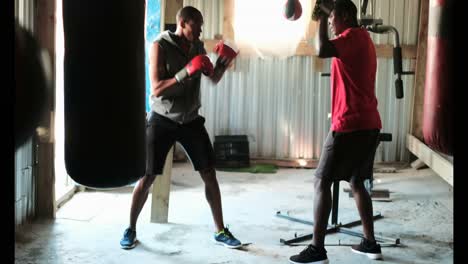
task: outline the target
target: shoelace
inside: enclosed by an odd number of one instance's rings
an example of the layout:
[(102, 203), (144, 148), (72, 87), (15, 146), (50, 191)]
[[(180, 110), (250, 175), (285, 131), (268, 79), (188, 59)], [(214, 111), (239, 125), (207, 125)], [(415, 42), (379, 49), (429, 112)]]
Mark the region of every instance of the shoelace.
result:
[(134, 231), (130, 229), (129, 229), (128, 228), (125, 232), (124, 236), (127, 237), (131, 236), (129, 235)]
[(222, 233), (223, 233), (229, 238), (234, 238), (234, 237), (227, 227), (223, 229)]

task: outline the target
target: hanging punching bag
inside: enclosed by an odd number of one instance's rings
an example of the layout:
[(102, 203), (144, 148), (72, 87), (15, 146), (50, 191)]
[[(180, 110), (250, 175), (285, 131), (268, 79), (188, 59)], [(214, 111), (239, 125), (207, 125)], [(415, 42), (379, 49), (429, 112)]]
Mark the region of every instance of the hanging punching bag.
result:
[(65, 155), (66, 169), (71, 178), (78, 183), (89, 187), (102, 188), (120, 187), (136, 182), (145, 172), (145, 92), (144, 43), (144, 0), (131, 1), (121, 0), (107, 1), (85, 0), (63, 0), (63, 18), (65, 47), (64, 60)]
[(424, 102), (423, 119), (423, 132), (424, 142), (430, 147), (435, 150), (449, 155), (453, 154), (453, 87), (452, 65), (453, 55), (452, 38), (453, 38), (451, 21), (454, 14), (453, 9), (453, 0), (430, 0), (427, 52), (426, 73)]
[(300, 18), (302, 14), (302, 8), (301, 3), (297, 0), (287, 0), (287, 1), (284, 6), (284, 12), (283, 10), (284, 16), (285, 18), (289, 20), (294, 21)]
[(44, 67), (44, 61), (41, 55), (40, 47), (37, 41), (31, 33), (19, 24), (17, 20), (15, 22), (15, 31), (14, 74), (15, 79), (14, 102), (14, 124), (15, 150), (25, 143), (28, 139), (36, 133), (36, 128), (41, 125), (41, 119), (47, 112), (50, 101), (50, 88), (47, 84), (48, 75)]

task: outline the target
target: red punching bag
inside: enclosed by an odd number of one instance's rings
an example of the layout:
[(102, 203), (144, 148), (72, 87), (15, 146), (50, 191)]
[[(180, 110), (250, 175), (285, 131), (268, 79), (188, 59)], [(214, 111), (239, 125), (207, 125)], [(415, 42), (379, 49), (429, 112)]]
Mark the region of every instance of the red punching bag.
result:
[(85, 0), (63, 0), (63, 18), (65, 47), (64, 60), (65, 155), (65, 163), (67, 171), (71, 178), (78, 183), (89, 187), (102, 188), (120, 187), (136, 182), (145, 172), (145, 103), (144, 28), (145, 0), (132, 1), (122, 0), (107, 1)]
[(301, 3), (297, 0), (287, 0), (287, 1), (284, 6), (284, 17), (289, 20), (294, 21), (300, 18), (302, 14), (302, 8)]
[(453, 37), (451, 20), (453, 19), (453, 0), (430, 0), (427, 52), (426, 73), (424, 102), (423, 119), (423, 132), (424, 142), (430, 147), (435, 150), (449, 155), (453, 155), (453, 130), (454, 126), (453, 121), (453, 70), (452, 66), (453, 58)]

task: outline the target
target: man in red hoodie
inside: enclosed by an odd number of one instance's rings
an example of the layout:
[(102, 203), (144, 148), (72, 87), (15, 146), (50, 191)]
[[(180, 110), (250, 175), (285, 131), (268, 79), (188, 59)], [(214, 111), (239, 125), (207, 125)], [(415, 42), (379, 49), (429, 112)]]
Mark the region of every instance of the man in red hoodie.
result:
[[(357, 16), (357, 9), (351, 0), (322, 1), (323, 12), (320, 12), (318, 35), (316, 39), (318, 56), (322, 58), (331, 58), (331, 102), (332, 121), (331, 128), (323, 146), (318, 168), (315, 173), (314, 226), (312, 243), (299, 254), (290, 257), (290, 263), (327, 264), (328, 260), (324, 243), (332, 203), (331, 194), (331, 186), (334, 181), (344, 180), (350, 183), (363, 226), (364, 237), (360, 244), (352, 247), (353, 252), (365, 255), (373, 259), (382, 259), (382, 255), (380, 245), (376, 243), (374, 234), (372, 201), (364, 185), (364, 181), (372, 176), (375, 152), (378, 144), (379, 131), (382, 127), (375, 94), (375, 80), (377, 63), (375, 48), (367, 30), (358, 25)], [(328, 34), (328, 24), (335, 38), (329, 39)]]

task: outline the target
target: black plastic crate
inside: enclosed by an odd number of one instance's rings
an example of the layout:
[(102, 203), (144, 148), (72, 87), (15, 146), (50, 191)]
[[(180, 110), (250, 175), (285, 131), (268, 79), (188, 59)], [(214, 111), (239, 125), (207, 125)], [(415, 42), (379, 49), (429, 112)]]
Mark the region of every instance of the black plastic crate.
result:
[(215, 156), (216, 160), (216, 168), (235, 168), (250, 167), (249, 145), (247, 135), (224, 135), (222, 136), (215, 136), (214, 147)]

